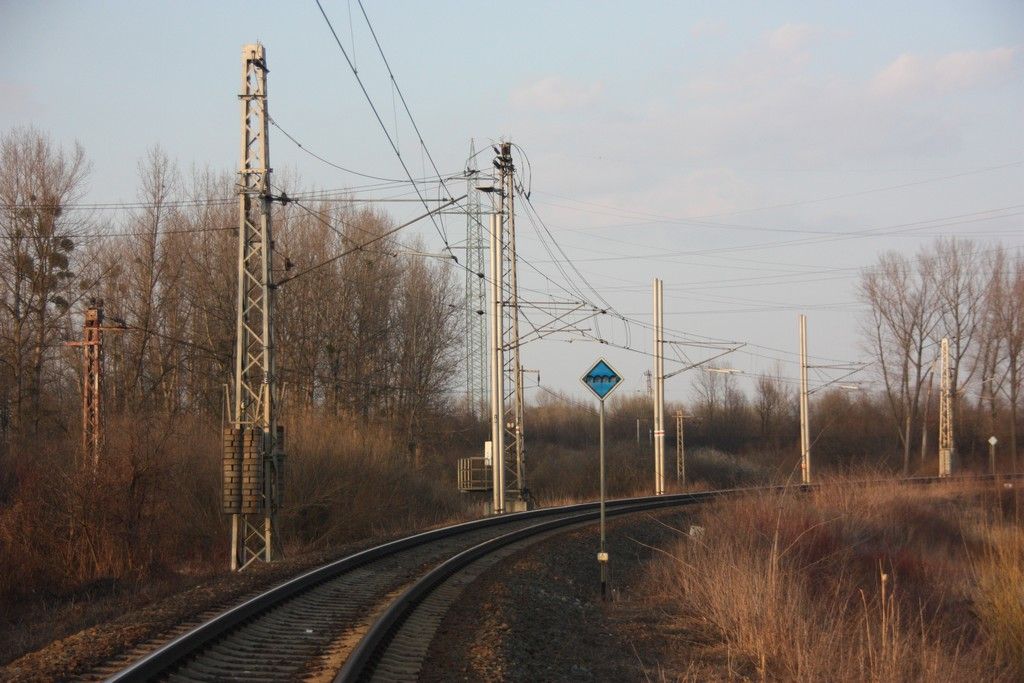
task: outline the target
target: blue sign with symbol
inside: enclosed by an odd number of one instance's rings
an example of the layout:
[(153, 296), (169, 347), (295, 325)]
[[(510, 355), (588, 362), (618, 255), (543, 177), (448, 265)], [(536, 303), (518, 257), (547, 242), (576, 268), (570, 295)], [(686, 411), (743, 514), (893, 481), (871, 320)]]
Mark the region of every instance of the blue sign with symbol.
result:
[(603, 401), (611, 392), (615, 388), (622, 382), (622, 378), (618, 374), (605, 360), (601, 359), (582, 377), (582, 382), (592, 391), (599, 400)]

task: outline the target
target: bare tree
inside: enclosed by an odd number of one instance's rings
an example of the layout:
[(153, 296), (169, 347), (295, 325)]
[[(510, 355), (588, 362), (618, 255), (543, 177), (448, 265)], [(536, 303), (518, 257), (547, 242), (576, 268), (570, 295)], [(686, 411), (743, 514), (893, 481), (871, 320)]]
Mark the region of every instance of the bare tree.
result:
[(65, 206), (79, 198), (90, 168), (82, 148), (77, 142), (69, 152), (54, 146), (48, 137), (34, 128), (14, 129), (0, 139), (0, 241), (0, 357), (10, 379), (13, 428), (24, 433), (37, 433), (43, 411), (45, 371), (59, 342), (62, 318), (71, 307), (66, 292), (74, 277), (74, 257), (83, 224), (81, 214), (65, 210)]
[(783, 382), (781, 366), (777, 363), (772, 373), (759, 375), (755, 387), (755, 395), (753, 405), (759, 420), (761, 440), (764, 446), (774, 451), (779, 449), (786, 424), (791, 416), (796, 399), (794, 390)]
[(975, 368), (966, 361), (984, 318), (982, 257), (973, 241), (955, 238), (939, 239), (921, 256), (921, 266), (925, 274), (931, 281), (930, 287), (934, 291), (939, 313), (932, 340), (938, 342), (944, 337), (949, 338), (953, 419), (955, 423), (959, 422), (959, 398), (972, 378)]
[(1004, 389), (1007, 377), (1007, 365), (1003, 352), (1006, 341), (1002, 333), (1002, 321), (1008, 264), (1005, 250), (1000, 248), (993, 251), (981, 264), (985, 277), (977, 347), (975, 352), (973, 373), (978, 376), (978, 409), (986, 411), (988, 432), (994, 434), (997, 426), (999, 409), (999, 395)]
[(1024, 379), (1024, 262), (1020, 254), (1005, 268), (996, 289), (997, 311), (997, 324), (1005, 351), (1007, 380), (1006, 384), (1010, 413), (1010, 451), (1013, 470), (1017, 469), (1017, 430), (1021, 384)]
[(860, 297), (871, 307), (864, 328), (872, 350), (879, 360), (879, 366), (891, 415), (903, 450), (903, 474), (910, 473), (911, 435), (912, 427), (919, 417), (926, 351), (939, 317), (935, 294), (929, 277), (914, 268), (910, 260), (898, 253), (889, 252), (881, 256), (877, 265), (863, 272), (860, 284)]

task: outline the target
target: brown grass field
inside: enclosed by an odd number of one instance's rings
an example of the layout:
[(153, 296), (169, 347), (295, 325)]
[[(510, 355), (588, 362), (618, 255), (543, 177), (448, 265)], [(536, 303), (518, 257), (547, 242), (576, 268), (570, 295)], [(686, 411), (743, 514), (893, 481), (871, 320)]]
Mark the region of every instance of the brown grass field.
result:
[(666, 607), (666, 619), (688, 636), (670, 656), (686, 663), (688, 680), (883, 681), (1011, 681), (1024, 679), (1024, 531), (1019, 490), (1002, 484), (956, 484), (914, 487), (892, 483), (862, 487), (836, 479), (811, 493), (759, 494), (706, 506), (698, 515), (694, 530), (680, 530), (680, 538), (649, 571), (648, 588)]

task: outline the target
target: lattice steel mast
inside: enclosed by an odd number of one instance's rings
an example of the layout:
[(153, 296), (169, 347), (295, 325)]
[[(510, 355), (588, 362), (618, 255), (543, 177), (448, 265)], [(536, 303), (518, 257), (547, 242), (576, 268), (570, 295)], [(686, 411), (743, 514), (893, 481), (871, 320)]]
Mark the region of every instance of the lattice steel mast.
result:
[(467, 182), (466, 225), (465, 322), (466, 396), (468, 412), (475, 416), (483, 415), (487, 406), (489, 385), (488, 377), (487, 328), (485, 313), (487, 305), (485, 276), (487, 251), (480, 196), (477, 186), (481, 179), (481, 172), (474, 167), (476, 154), (475, 145), (471, 139), (470, 154), (465, 173)]
[(506, 489), (520, 500), (526, 501), (528, 497), (525, 476), (525, 457), (523, 424), (524, 398), (522, 383), (522, 368), (520, 352), (519, 311), (516, 259), (515, 210), (515, 170), (511, 152), (511, 142), (502, 142), (494, 164), (499, 172), (499, 216), (502, 222), (503, 249), (502, 268), (504, 321), (502, 327), (503, 346), (505, 350), (504, 364), (505, 452), (502, 460), (506, 470)]
[(260, 43), (243, 46), (242, 56), (241, 121), (241, 160), (238, 186), (240, 223), (239, 228), (238, 275), (234, 395), (232, 410), (232, 425), (225, 434), (224, 463), (224, 511), (232, 515), (231, 568), (237, 571), (258, 560), (269, 562), (273, 558), (275, 514), (280, 503), (283, 435), (277, 426), (274, 405), (275, 381), (273, 331), (273, 306), (274, 288), (271, 278), (273, 243), (271, 223), (271, 197), (266, 76), (268, 72), (264, 47)]

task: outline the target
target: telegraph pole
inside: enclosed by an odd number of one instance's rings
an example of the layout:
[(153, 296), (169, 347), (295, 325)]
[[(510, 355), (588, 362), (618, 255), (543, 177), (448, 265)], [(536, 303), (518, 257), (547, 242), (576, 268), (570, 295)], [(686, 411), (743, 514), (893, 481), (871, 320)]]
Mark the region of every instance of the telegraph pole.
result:
[(271, 280), (273, 245), (271, 222), (271, 196), (266, 75), (268, 71), (263, 44), (248, 44), (242, 50), (241, 109), (241, 152), (238, 188), (239, 202), (238, 265), (234, 394), (232, 425), (225, 431), (223, 511), (231, 515), (231, 569), (240, 571), (255, 561), (270, 562), (273, 558), (275, 515), (281, 501), (281, 480), (283, 461), (283, 431), (277, 424), (275, 409), (275, 382), (273, 312), (274, 286)]
[(80, 341), (66, 342), (67, 346), (83, 348), (82, 407), (82, 463), (95, 471), (98, 469), (103, 442), (102, 400), (103, 370), (103, 360), (102, 337), (104, 316), (102, 299), (92, 299), (85, 313), (83, 324), (83, 335)]
[(490, 402), (492, 461), (492, 514), (501, 514), (505, 512), (504, 455), (505, 451), (504, 438), (505, 431), (504, 418), (504, 353), (502, 327), (503, 317), (501, 213), (492, 213), (490, 217), (490, 272), (491, 276), (489, 308), (491, 349), (490, 360), (491, 382)]
[(952, 386), (951, 367), (949, 353), (949, 341), (945, 336), (941, 341), (940, 411), (939, 418), (939, 477), (949, 477), (952, 472), (953, 434), (952, 413)]
[(654, 328), (655, 332), (654, 351), (655, 360), (654, 379), (654, 452), (655, 495), (661, 495), (665, 493), (664, 458), (665, 435), (664, 422), (664, 365), (663, 296), (662, 283), (661, 279), (655, 279), (653, 284), (654, 294)]
[(123, 323), (112, 327), (104, 325), (104, 300), (92, 298), (86, 310), (83, 322), (83, 335), (80, 341), (64, 342), (67, 347), (81, 347), (83, 351), (82, 406), (82, 464), (91, 468), (94, 472), (98, 470), (104, 442), (103, 409), (102, 403), (103, 393), (103, 355), (102, 336), (104, 331), (122, 331), (126, 328)]
[(811, 484), (811, 468), (809, 430), (808, 375), (806, 316), (800, 313), (799, 318), (800, 350), (800, 431), (801, 466), (801, 478), (802, 484)]

